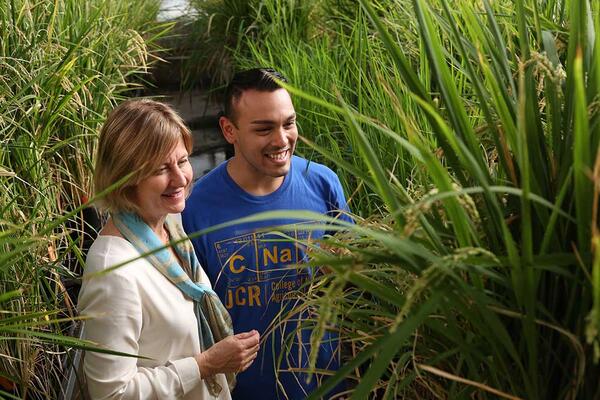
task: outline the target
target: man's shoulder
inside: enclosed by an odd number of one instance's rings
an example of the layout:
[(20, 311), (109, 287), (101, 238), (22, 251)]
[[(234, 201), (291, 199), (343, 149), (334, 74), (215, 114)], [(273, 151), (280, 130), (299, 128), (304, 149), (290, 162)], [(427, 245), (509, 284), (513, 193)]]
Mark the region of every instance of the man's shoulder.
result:
[(332, 180), (338, 181), (339, 179), (334, 171), (328, 167), (324, 165), (311, 160), (308, 160), (298, 156), (293, 156), (292, 163), (293, 163), (292, 167), (296, 174), (301, 177), (307, 180), (321, 179)]
[(310, 190), (318, 193), (322, 196), (327, 196), (333, 192), (337, 192), (341, 190), (341, 183), (336, 173), (328, 167), (319, 163), (299, 157), (294, 156), (294, 161), (293, 168), (295, 176), (295, 180), (300, 181), (303, 186)]
[(227, 160), (219, 165), (202, 177), (200, 178), (194, 183), (190, 197), (193, 198), (200, 199), (213, 193), (217, 190), (224, 187), (224, 176), (222, 172), (223, 169), (226, 168)]
[(226, 196), (223, 191), (226, 190), (226, 186), (221, 169), (226, 167), (226, 162), (224, 162), (202, 177), (195, 182), (190, 195), (186, 200), (186, 206), (181, 215), (184, 229), (189, 230), (196, 230), (200, 228), (200, 225), (205, 223), (208, 217), (214, 213), (219, 204), (219, 200)]

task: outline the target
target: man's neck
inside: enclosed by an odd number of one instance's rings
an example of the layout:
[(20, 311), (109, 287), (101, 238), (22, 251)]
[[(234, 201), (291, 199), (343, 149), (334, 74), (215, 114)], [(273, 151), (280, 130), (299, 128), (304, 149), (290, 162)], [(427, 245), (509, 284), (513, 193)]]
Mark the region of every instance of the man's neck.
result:
[(256, 196), (265, 196), (274, 192), (282, 185), (285, 178), (284, 176), (278, 177), (272, 177), (255, 174), (250, 171), (246, 168), (240, 167), (235, 156), (227, 162), (227, 172), (236, 184), (249, 194)]

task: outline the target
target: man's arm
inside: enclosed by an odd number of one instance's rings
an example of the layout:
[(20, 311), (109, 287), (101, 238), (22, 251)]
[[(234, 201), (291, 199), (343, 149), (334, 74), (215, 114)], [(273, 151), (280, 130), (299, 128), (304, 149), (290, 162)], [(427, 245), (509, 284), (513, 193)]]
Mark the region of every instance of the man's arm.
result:
[(328, 203), (329, 211), (330, 215), (343, 221), (354, 223), (354, 220), (350, 216), (350, 210), (339, 178), (335, 172), (331, 171), (331, 190)]

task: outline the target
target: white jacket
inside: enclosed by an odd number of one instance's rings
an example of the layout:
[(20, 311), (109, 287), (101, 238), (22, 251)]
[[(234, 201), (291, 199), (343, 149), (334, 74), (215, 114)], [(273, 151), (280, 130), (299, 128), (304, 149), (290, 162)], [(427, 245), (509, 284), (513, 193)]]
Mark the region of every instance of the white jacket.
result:
[[(85, 322), (85, 338), (98, 343), (112, 350), (148, 357), (147, 359), (116, 356), (86, 351), (84, 366), (89, 391), (92, 399), (189, 399), (200, 400), (212, 398), (201, 378), (194, 356), (200, 352), (197, 323), (192, 301), (184, 297), (183, 293), (148, 262), (140, 259), (103, 275), (90, 277), (89, 275), (139, 256), (139, 252), (125, 239), (114, 236), (99, 236), (89, 250), (78, 305), (81, 314), (93, 317)], [(223, 390), (218, 398), (224, 400), (231, 399), (224, 374), (218, 374), (218, 381)], [(206, 275), (202, 270), (202, 282), (211, 285)]]

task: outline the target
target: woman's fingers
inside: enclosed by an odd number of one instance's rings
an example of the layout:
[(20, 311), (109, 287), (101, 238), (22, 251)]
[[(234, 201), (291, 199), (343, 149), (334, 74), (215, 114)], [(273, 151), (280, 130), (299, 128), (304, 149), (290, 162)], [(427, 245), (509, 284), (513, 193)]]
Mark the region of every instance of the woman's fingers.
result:
[(256, 347), (245, 352), (245, 359), (253, 358), (257, 356), (258, 348), (258, 346), (256, 346)]
[(256, 358), (258, 350), (258, 346), (255, 346), (254, 348), (243, 351), (240, 355), (241, 355), (240, 360), (240, 366), (242, 366), (250, 362)]
[(239, 340), (241, 345), (245, 348), (250, 348), (258, 344), (260, 339), (260, 337), (259, 333), (255, 330), (252, 331), (243, 333), (235, 335), (235, 338)]
[(239, 372), (242, 372), (249, 368), (252, 364), (254, 360), (253, 358), (252, 360), (247, 363), (244, 365), (242, 367)]
[(196, 357), (202, 376), (211, 376), (216, 373), (231, 372), (241, 372), (248, 368), (256, 358), (259, 348), (260, 334), (255, 330), (228, 337), (214, 345), (206, 351), (200, 354)]
[(259, 349), (260, 348), (259, 344), (256, 344), (256, 345), (246, 350), (249, 353), (256, 353)]
[(252, 336), (258, 333), (256, 330), (252, 330), (250, 331), (239, 333), (234, 335), (234, 337), (242, 339), (245, 338)]
[(253, 363), (257, 356), (257, 355), (256, 351), (255, 353), (251, 354), (244, 364), (241, 367), (239, 372), (245, 371), (249, 366)]
[(253, 362), (257, 357), (258, 353), (259, 346), (257, 343), (256, 345), (251, 348), (250, 348), (243, 352), (243, 355), (241, 364), (238, 372), (241, 372), (247, 369)]

